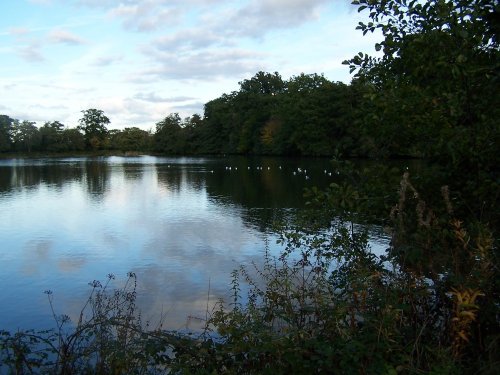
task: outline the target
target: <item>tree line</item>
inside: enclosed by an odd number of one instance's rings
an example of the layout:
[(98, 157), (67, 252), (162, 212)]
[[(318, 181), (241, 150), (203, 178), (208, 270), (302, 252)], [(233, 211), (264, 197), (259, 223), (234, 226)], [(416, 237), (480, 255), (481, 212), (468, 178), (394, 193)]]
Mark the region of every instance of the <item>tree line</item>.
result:
[(177, 112), (169, 114), (155, 125), (155, 130), (150, 132), (134, 127), (128, 127), (122, 130), (108, 129), (110, 121), (103, 111), (96, 109), (84, 110), (78, 126), (74, 128), (67, 127), (58, 121), (47, 122), (38, 128), (34, 122), (14, 119), (0, 114), (0, 152), (30, 152), (34, 151), (59, 152), (94, 150), (113, 150), (151, 152), (170, 154), (258, 154), (281, 155), (330, 156), (339, 151), (355, 155), (364, 153), (363, 148), (356, 143), (359, 132), (354, 124), (355, 109), (359, 101), (356, 94), (357, 85), (330, 81), (320, 74), (301, 74), (284, 81), (278, 72), (270, 73), (260, 71), (252, 78), (240, 82), (240, 89), (205, 103), (203, 116), (196, 114), (182, 119)]
[(35, 122), (24, 120), (13, 119), (6, 115), (0, 115), (0, 153), (23, 153), (40, 152), (59, 153), (106, 150), (141, 151), (151, 150), (150, 145), (152, 141), (151, 133), (135, 127), (127, 128), (123, 130), (108, 130), (109, 119), (102, 110), (92, 109), (82, 110), (83, 116), (79, 121), (79, 126), (72, 128), (66, 126), (58, 121), (48, 121), (38, 128)]
[[(393, 157), (462, 158), (472, 150), (481, 151), (484, 159), (496, 152), (492, 137), (498, 137), (497, 126), (499, 96), (495, 88), (498, 74), (495, 58), (498, 51), (476, 51), (477, 56), (464, 57), (464, 50), (459, 54), (450, 48), (458, 43), (445, 34), (426, 51), (417, 47), (429, 41), (410, 41), (414, 46), (406, 46), (404, 52), (390, 68), (379, 74), (390, 75), (381, 83), (379, 78), (360, 73), (348, 84), (331, 81), (319, 74), (301, 74), (284, 80), (279, 73), (258, 72), (252, 78), (243, 80), (238, 90), (205, 103), (203, 116), (196, 114), (182, 119), (178, 113), (171, 113), (155, 124), (154, 131), (147, 131), (134, 127), (108, 130), (110, 121), (103, 111), (96, 109), (84, 110), (78, 126), (70, 129), (58, 121), (47, 122), (38, 128), (32, 121), (20, 121), (0, 114), (0, 152), (29, 152), (34, 151), (61, 152), (91, 150), (111, 150), (153, 152), (167, 154), (255, 154), (299, 156)], [(360, 53), (346, 64), (361, 72), (375, 61)], [(435, 59), (436, 65), (424, 71), (415, 66), (413, 77), (408, 77), (406, 66), (402, 69), (400, 65), (412, 65)], [(450, 43), (449, 53), (441, 57), (443, 47)]]

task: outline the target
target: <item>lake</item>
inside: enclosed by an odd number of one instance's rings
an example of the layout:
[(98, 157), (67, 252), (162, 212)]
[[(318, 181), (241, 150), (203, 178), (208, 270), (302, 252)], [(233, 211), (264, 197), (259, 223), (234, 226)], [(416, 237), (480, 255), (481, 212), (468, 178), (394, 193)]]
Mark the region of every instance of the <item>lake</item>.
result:
[[(117, 275), (112, 287), (120, 287), (126, 280), (127, 272), (135, 272), (138, 282), (138, 303), (143, 319), (154, 324), (163, 318), (163, 327), (177, 330), (196, 329), (200, 322), (196, 317), (204, 317), (207, 304), (230, 296), (230, 272), (242, 264), (261, 263), (267, 243), (271, 252), (277, 254), (280, 250), (270, 226), (273, 222), (304, 206), (303, 189), (311, 186), (326, 187), (336, 176), (327, 159), (246, 158), (242, 157), (178, 158), (141, 156), (131, 157), (21, 159), (0, 160), (0, 302), (0, 329), (43, 329), (55, 327), (45, 290), (52, 290), (56, 314), (66, 314), (76, 321), (90, 291), (88, 283), (94, 280), (106, 281), (106, 274)], [(387, 238), (374, 234), (371, 244), (375, 251), (383, 251), (387, 245)]]

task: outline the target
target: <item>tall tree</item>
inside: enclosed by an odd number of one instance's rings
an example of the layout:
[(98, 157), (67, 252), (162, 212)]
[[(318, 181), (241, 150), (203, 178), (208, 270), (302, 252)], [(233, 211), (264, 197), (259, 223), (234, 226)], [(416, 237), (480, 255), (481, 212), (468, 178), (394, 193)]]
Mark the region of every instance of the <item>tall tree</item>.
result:
[(260, 71), (252, 78), (240, 82), (240, 89), (234, 99), (234, 114), (232, 122), (237, 128), (238, 141), (237, 152), (242, 153), (262, 153), (270, 146), (263, 143), (262, 133), (269, 134), (269, 124), (273, 123), (272, 117), (277, 108), (279, 96), (285, 92), (285, 84), (278, 72), (268, 73)]
[(103, 110), (92, 109), (82, 110), (83, 116), (79, 121), (78, 129), (84, 132), (85, 141), (88, 148), (95, 150), (99, 149), (104, 147), (106, 143), (106, 139), (108, 132), (107, 126), (110, 122), (109, 118), (105, 116)]
[(178, 154), (183, 152), (185, 145), (183, 141), (181, 131), (182, 131), (181, 124), (181, 119), (178, 113), (170, 114), (161, 121), (156, 124), (155, 141), (155, 148), (157, 151), (169, 154)]
[(200, 143), (200, 129), (202, 126), (203, 120), (199, 114), (193, 114), (193, 115), (184, 119), (182, 123), (182, 131), (185, 144), (185, 152), (191, 154), (199, 152), (201, 144)]
[(12, 125), (14, 121), (15, 120), (6, 115), (0, 115), (0, 152), (3, 152), (8, 151), (11, 149), (12, 139), (11, 140), (12, 132)]
[(58, 121), (53, 121), (51, 122), (47, 122), (39, 129), (40, 133), (41, 141), (41, 149), (45, 151), (55, 152), (67, 150), (67, 145), (64, 144), (63, 139), (63, 135), (64, 125)]
[(199, 150), (203, 153), (235, 153), (238, 142), (237, 128), (235, 125), (237, 121), (237, 113), (234, 108), (234, 105), (236, 93), (224, 94), (220, 97), (207, 102), (204, 107), (204, 116), (202, 126), (199, 126), (199, 132), (202, 143)]

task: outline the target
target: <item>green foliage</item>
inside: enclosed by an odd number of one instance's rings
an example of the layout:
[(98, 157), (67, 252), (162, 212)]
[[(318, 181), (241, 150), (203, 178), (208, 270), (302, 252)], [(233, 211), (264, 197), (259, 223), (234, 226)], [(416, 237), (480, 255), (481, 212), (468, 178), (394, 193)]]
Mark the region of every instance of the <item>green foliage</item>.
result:
[(47, 122), (39, 129), (40, 133), (41, 141), (41, 150), (52, 152), (68, 151), (68, 146), (63, 137), (64, 125), (57, 121), (52, 122)]
[(224, 94), (220, 97), (210, 101), (205, 104), (203, 121), (199, 127), (197, 127), (202, 142), (200, 146), (199, 152), (210, 154), (214, 154), (228, 152), (237, 148), (233, 137), (230, 137), (233, 117), (232, 110), (233, 95)]
[(62, 131), (62, 136), (65, 147), (68, 151), (81, 151), (85, 149), (85, 140), (84, 135), (77, 129), (67, 128)]
[(134, 151), (138, 152), (151, 150), (152, 142), (152, 137), (150, 133), (144, 130), (134, 127), (129, 128), (127, 127), (121, 131), (117, 130), (113, 130), (109, 132), (110, 140), (110, 147), (113, 149), (121, 150), (125, 152), (129, 152)]
[(78, 130), (83, 131), (87, 148), (94, 150), (105, 148), (106, 144), (106, 138), (108, 131), (106, 127), (110, 122), (109, 118), (105, 116), (103, 110), (92, 109), (82, 110), (83, 116), (79, 121), (80, 125), (79, 124)]
[[(498, 147), (500, 132), (498, 124), (500, 101), (498, 86), (500, 51), (497, 34), (499, 29), (499, 4), (495, 0), (465, 1), (434, 0), (425, 2), (396, 0), (382, 1), (359, 0), (352, 3), (359, 5), (358, 11), (367, 11), (371, 22), (359, 24), (358, 28), (365, 34), (369, 32), (381, 32), (383, 39), (375, 47), (384, 54), (380, 57), (371, 57), (362, 53), (345, 62), (356, 74), (354, 78), (368, 89), (363, 100), (367, 110), (360, 117), (362, 134), (374, 143), (368, 152), (375, 156), (400, 156), (425, 157), (446, 167), (451, 188), (473, 199), (469, 200), (473, 212), (480, 212), (483, 202), (494, 208), (498, 194)], [(496, 221), (499, 217), (489, 210), (485, 210), (483, 218)]]
[(4, 115), (0, 115), (0, 152), (10, 151), (11, 145), (12, 139), (11, 141), (12, 124), (14, 123), (14, 119), (13, 119), (8, 116)]
[(174, 113), (169, 115), (163, 120), (156, 124), (155, 143), (155, 150), (170, 154), (175, 154), (182, 153), (183, 149), (185, 146), (183, 137), (181, 133), (181, 119), (178, 113)]
[(336, 149), (343, 149), (347, 151), (351, 146), (344, 138), (349, 132), (351, 127), (349, 101), (349, 90), (347, 86), (340, 83), (332, 83), (322, 76), (301, 74), (300, 76), (292, 77), (287, 83), (287, 93), (280, 98), (280, 104), (277, 110), (278, 115), (283, 124), (282, 131), (276, 143), (277, 150), (297, 150), (303, 155), (325, 156), (334, 154)]
[(34, 124), (36, 123), (29, 121), (24, 121), (20, 122), (17, 120), (13, 121), (11, 134), (14, 147), (17, 151), (23, 151), (30, 152), (34, 149), (38, 149), (40, 142), (40, 134), (38, 128)]
[[(346, 154), (356, 154), (358, 147), (356, 143), (359, 136), (353, 110), (358, 101), (358, 88), (354, 89), (344, 84), (330, 82), (323, 76), (315, 74), (308, 75), (302, 74), (285, 82), (277, 72), (273, 73), (258, 72), (254, 77), (241, 81), (239, 90), (210, 101), (205, 106), (203, 119), (198, 116), (193, 123), (187, 119), (182, 125), (178, 119), (180, 129), (175, 129), (176, 136), (166, 137), (163, 130), (157, 129), (155, 136), (158, 146), (156, 151), (172, 153), (220, 153), (243, 154), (306, 155), (323, 156), (332, 155), (338, 150)], [(185, 141), (179, 143), (178, 139)]]

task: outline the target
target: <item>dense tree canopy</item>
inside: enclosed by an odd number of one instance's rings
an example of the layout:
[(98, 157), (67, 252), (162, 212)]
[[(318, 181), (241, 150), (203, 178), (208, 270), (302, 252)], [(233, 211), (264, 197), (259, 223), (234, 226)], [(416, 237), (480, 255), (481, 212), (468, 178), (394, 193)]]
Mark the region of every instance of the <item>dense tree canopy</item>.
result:
[(358, 27), (364, 34), (368, 32), (381, 32), (383, 40), (375, 46), (383, 53), (381, 57), (372, 57), (361, 53), (346, 62), (355, 73), (355, 80), (364, 87), (367, 93), (362, 104), (366, 110), (359, 113), (360, 129), (365, 138), (365, 143), (374, 145), (366, 151), (371, 155), (386, 156), (395, 155), (424, 157), (444, 166), (450, 186), (470, 198), (467, 209), (480, 214), (485, 219), (496, 215), (494, 211), (486, 208), (485, 203), (494, 208), (498, 195), (498, 171), (500, 135), (500, 96), (498, 88), (500, 71), (500, 48), (498, 40), (500, 6), (496, 0), (435, 0), (427, 2), (399, 0), (376, 1), (360, 0), (353, 2), (359, 5), (359, 11), (366, 11), (371, 21), (367, 23), (360, 23)]
[(144, 130), (140, 129), (136, 127), (127, 127), (121, 131), (117, 130), (110, 130), (110, 147), (113, 149), (126, 151), (142, 151), (150, 149), (151, 138), (150, 133)]
[(492, 140), (499, 135), (496, 131), (500, 105), (498, 90), (499, 62), (499, 48), (497, 36), (499, 21), (498, 2), (493, 0), (460, 1), (438, 0), (422, 2), (401, 0), (381, 1), (360, 0), (352, 3), (359, 4), (359, 11), (367, 11), (372, 22), (358, 24), (358, 28), (364, 33), (378, 31), (382, 32), (383, 40), (375, 46), (384, 54), (376, 58), (360, 53), (347, 62), (356, 78), (362, 81), (370, 90), (370, 105), (374, 109), (366, 112), (365, 129), (379, 147), (379, 152), (387, 154), (402, 154), (450, 159), (457, 163), (467, 163), (463, 166), (477, 168), (478, 163), (482, 164), (487, 160), (492, 160), (496, 150)]
[(109, 118), (105, 116), (103, 110), (92, 109), (88, 109), (83, 111), (82, 110), (83, 116), (79, 121), (79, 130), (84, 132), (85, 139), (87, 147), (88, 147), (94, 150), (101, 148), (104, 148), (108, 131), (107, 126), (110, 122)]

